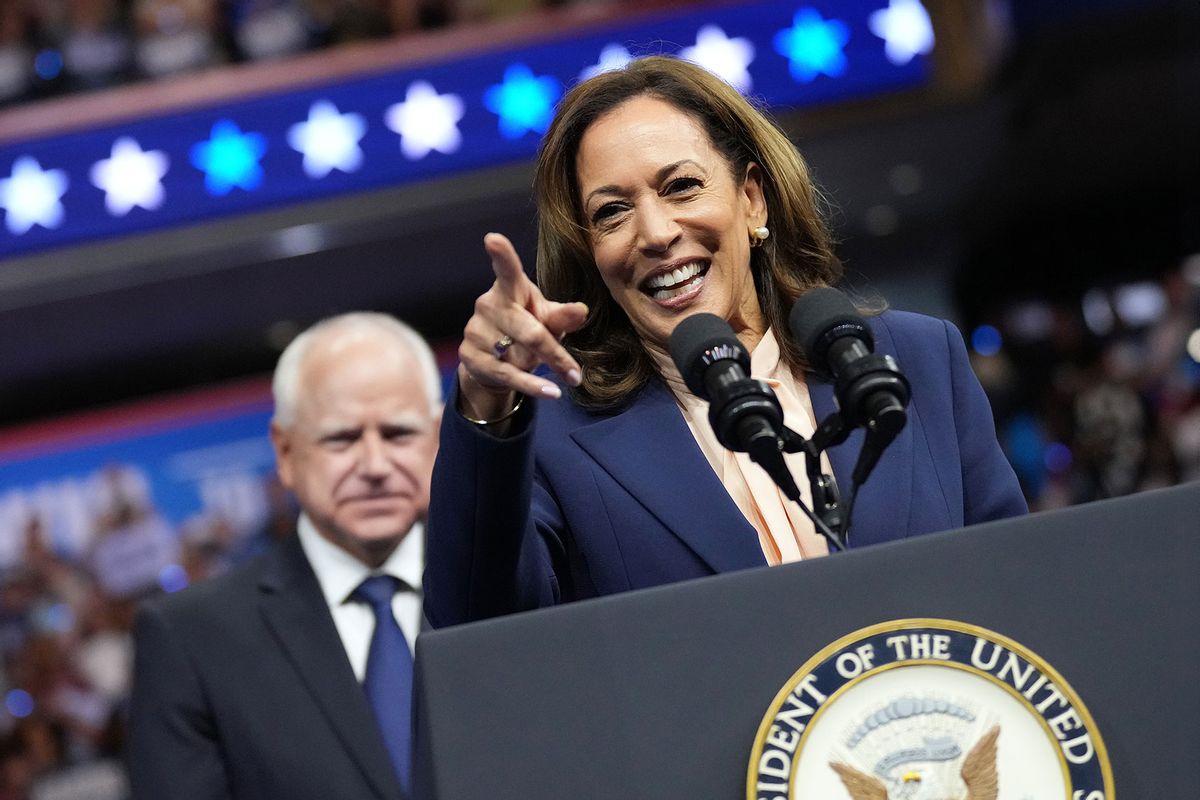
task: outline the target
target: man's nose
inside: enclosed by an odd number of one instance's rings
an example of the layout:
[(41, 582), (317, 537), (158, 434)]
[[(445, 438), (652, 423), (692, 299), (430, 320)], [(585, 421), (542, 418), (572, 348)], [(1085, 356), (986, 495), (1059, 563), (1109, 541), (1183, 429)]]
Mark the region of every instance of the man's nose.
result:
[(361, 439), (360, 460), (360, 469), (363, 475), (370, 477), (382, 477), (386, 475), (390, 468), (387, 452), (386, 443), (379, 434), (372, 432), (366, 432)]

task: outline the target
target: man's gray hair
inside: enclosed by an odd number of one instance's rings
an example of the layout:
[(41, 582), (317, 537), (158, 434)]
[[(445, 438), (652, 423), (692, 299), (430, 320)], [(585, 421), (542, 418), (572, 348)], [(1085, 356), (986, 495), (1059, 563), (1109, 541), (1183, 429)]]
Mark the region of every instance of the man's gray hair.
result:
[(385, 313), (356, 311), (330, 317), (316, 323), (296, 336), (279, 357), (273, 376), (272, 387), (275, 407), (273, 421), (285, 429), (293, 423), (300, 390), (300, 375), (305, 356), (313, 345), (330, 334), (355, 335), (371, 332), (381, 333), (393, 337), (397, 344), (411, 353), (417, 362), (432, 416), (440, 413), (442, 404), (441, 376), (433, 352), (422, 336), (408, 325)]

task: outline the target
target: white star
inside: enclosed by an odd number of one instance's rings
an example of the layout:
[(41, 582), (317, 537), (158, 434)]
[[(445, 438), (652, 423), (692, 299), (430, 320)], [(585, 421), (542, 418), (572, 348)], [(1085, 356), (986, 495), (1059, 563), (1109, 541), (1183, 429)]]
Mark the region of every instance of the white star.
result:
[(918, 54), (928, 54), (934, 45), (934, 34), (928, 13), (918, 0), (889, 0), (888, 8), (874, 11), (869, 16), (869, 27), (874, 34), (885, 40), (885, 53), (890, 62), (899, 66), (906, 64)]
[(633, 59), (632, 54), (624, 47), (618, 44), (608, 44), (602, 49), (598, 63), (588, 67), (581, 72), (579, 79), (585, 80), (599, 74), (623, 68)]
[(164, 193), (161, 180), (169, 169), (169, 158), (161, 151), (143, 151), (137, 141), (129, 137), (120, 137), (112, 146), (110, 158), (96, 162), (90, 169), (90, 181), (106, 193), (105, 203), (108, 210), (113, 216), (125, 216), (136, 206), (149, 210), (154, 210), (160, 207), (163, 201)]
[(698, 32), (695, 46), (681, 49), (679, 55), (686, 60), (691, 61), (707, 69), (743, 93), (750, 91), (752, 83), (748, 68), (755, 56), (755, 47), (748, 38), (728, 38), (720, 27), (713, 25), (706, 25)]
[(366, 122), (361, 115), (353, 113), (341, 114), (332, 102), (321, 100), (314, 103), (310, 108), (307, 121), (292, 125), (288, 131), (288, 144), (303, 155), (303, 168), (310, 178), (317, 179), (325, 177), (335, 168), (347, 173), (357, 171), (363, 162), (363, 154), (358, 144), (365, 134)]
[(424, 81), (415, 81), (408, 88), (405, 101), (391, 106), (387, 109), (385, 119), (387, 126), (401, 137), (401, 151), (410, 161), (425, 157), (432, 150), (447, 154), (457, 151), (461, 144), (462, 137), (456, 125), (464, 113), (463, 102), (458, 95), (451, 94), (439, 95), (432, 85)]
[(31, 156), (21, 156), (15, 160), (11, 177), (0, 179), (0, 204), (6, 211), (6, 224), (11, 233), (18, 235), (24, 234), (36, 224), (48, 229), (58, 227), (63, 220), (64, 210), (60, 201), (70, 182), (64, 170), (52, 169), (43, 171), (38, 161)]

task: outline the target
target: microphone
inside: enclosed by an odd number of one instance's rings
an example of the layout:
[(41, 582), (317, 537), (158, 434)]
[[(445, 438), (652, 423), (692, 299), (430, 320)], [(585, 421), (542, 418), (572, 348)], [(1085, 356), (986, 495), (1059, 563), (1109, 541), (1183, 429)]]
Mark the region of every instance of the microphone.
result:
[(907, 422), (906, 407), (911, 395), (910, 385), (892, 356), (874, 353), (874, 340), (871, 330), (845, 294), (834, 288), (825, 287), (811, 290), (798, 299), (790, 312), (789, 327), (817, 375), (833, 382), (839, 409), (847, 426), (867, 428), (866, 439), (852, 478), (855, 484), (862, 485), (883, 452)]
[(709, 421), (719, 443), (727, 449), (737, 452), (747, 452), (752, 460), (763, 468), (788, 499), (796, 503), (812, 521), (816, 530), (828, 539), (832, 550), (844, 550), (844, 543), (805, 504), (784, 457), (786, 437), (796, 437), (784, 425), (782, 407), (767, 382), (749, 377), (750, 357), (726, 321), (710, 313), (698, 313), (686, 318), (678, 324), (669, 339), (668, 349), (688, 388), (697, 396), (709, 402)]
[(719, 443), (727, 449), (752, 455), (772, 449), (779, 453), (783, 423), (782, 409), (772, 389), (763, 381), (749, 378), (750, 357), (726, 321), (713, 314), (699, 313), (681, 320), (670, 336), (668, 346), (672, 358), (688, 387), (695, 395), (709, 402), (709, 420)]

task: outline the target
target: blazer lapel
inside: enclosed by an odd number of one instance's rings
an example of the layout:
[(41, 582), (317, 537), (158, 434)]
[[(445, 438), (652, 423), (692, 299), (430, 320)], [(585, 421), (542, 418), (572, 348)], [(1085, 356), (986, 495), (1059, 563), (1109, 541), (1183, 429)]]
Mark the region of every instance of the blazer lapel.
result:
[(657, 382), (646, 388), (631, 410), (573, 430), (571, 437), (664, 526), (685, 543), (717, 573), (766, 564), (755, 532), (736, 506), (701, 452), (668, 390)]
[[(908, 536), (912, 496), (914, 429), (920, 426), (915, 407), (910, 405), (908, 423), (886, 450), (855, 499), (849, 537), (850, 546), (860, 546)], [(864, 431), (860, 428), (853, 431), (845, 442), (827, 451), (845, 505), (850, 499), (852, 473), (864, 440)], [(832, 383), (807, 372), (806, 378), (813, 408), (818, 424), (837, 409)], [(879, 352), (895, 355), (895, 349), (890, 334), (877, 318), (871, 318)]]
[(403, 795), (365, 695), (357, 681), (315, 576), (307, 561), (297, 537), (293, 536), (279, 547), (276, 560), (264, 572), (260, 585), (260, 610), (269, 628), (351, 757), (358, 765), (380, 798), (399, 798)]

